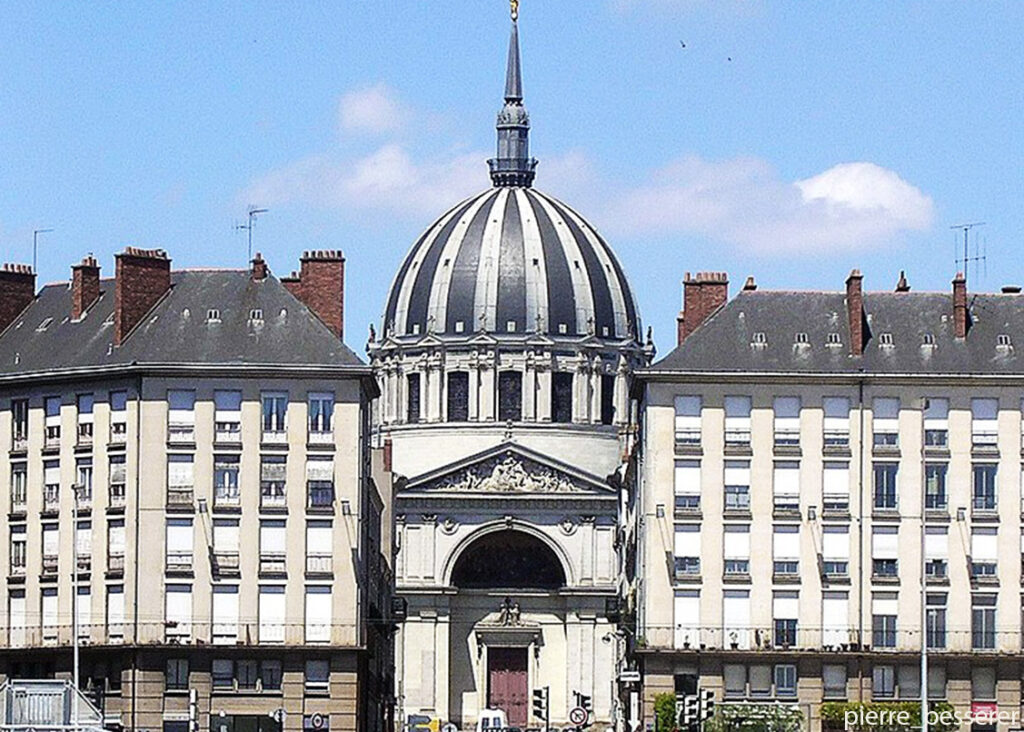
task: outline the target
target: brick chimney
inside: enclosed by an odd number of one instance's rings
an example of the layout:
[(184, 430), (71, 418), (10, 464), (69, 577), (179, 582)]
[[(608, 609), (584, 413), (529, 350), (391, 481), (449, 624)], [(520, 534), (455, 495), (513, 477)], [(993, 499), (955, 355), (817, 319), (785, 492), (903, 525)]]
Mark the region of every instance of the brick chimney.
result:
[(970, 325), (970, 317), (967, 305), (967, 296), (966, 279), (963, 273), (958, 273), (952, 281), (953, 289), (953, 310), (954, 332), (956, 338), (965, 338)]
[(256, 282), (265, 280), (270, 272), (266, 262), (262, 257), (261, 253), (257, 252), (251, 263), (251, 279)]
[(0, 333), (7, 329), (16, 319), (34, 300), (36, 275), (29, 265), (5, 263), (0, 268)]
[(114, 310), (115, 314), (115, 329), (114, 344), (120, 346), (127, 338), (131, 332), (151, 309), (170, 290), (170, 269), (171, 261), (163, 250), (144, 250), (128, 246), (123, 253), (116, 255), (115, 290)]
[(865, 317), (863, 303), (862, 281), (863, 276), (857, 268), (851, 271), (846, 281), (846, 302), (850, 335), (850, 355), (859, 356), (863, 354), (865, 343)]
[(72, 320), (80, 320), (89, 307), (100, 297), (100, 268), (96, 260), (92, 255), (87, 255), (79, 264), (72, 266), (72, 309), (71, 316)]
[(684, 277), (684, 306), (677, 318), (677, 345), (679, 345), (712, 314), (728, 301), (728, 278), (726, 272), (701, 272), (692, 277), (688, 271)]
[(300, 273), (281, 279), (282, 284), (297, 298), (305, 304), (339, 339), (343, 339), (344, 289), (344, 272), (345, 258), (340, 250), (305, 251), (302, 257)]

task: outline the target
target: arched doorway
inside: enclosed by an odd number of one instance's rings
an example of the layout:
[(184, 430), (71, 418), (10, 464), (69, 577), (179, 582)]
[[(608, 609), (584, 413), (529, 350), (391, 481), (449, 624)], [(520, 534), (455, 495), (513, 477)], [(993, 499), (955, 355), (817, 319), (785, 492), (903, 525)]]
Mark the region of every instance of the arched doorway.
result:
[(566, 585), (565, 571), (554, 551), (540, 539), (524, 532), (513, 530), (502, 530), (483, 535), (466, 547), (457, 559), (453, 568), (451, 584), (459, 589), (499, 589), (510, 588), (556, 590)]

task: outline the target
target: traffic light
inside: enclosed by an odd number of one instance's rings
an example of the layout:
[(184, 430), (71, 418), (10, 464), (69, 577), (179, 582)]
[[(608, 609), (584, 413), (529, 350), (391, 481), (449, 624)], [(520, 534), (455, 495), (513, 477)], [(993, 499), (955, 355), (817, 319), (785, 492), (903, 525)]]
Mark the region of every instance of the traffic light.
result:
[(579, 706), (586, 710), (589, 716), (592, 712), (593, 707), (592, 704), (592, 696), (580, 693), (579, 696)]
[(715, 703), (714, 700), (714, 692), (710, 689), (700, 689), (699, 694), (700, 722), (708, 719), (712, 716)]
[(695, 695), (686, 695), (683, 700), (682, 711), (679, 716), (679, 725), (684, 728), (691, 727), (696, 724), (700, 719), (699, 697)]
[(549, 691), (549, 687), (541, 687), (543, 688), (534, 689), (532, 693), (532, 709), (534, 717), (545, 722), (545, 728), (549, 718), (548, 713), (549, 701), (548, 703)]

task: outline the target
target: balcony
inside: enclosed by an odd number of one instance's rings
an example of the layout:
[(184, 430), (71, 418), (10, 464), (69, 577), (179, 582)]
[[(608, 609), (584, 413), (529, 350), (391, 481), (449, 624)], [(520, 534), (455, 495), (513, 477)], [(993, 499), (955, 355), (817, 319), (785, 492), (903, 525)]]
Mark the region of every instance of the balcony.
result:
[(691, 582), (700, 580), (700, 557), (674, 557), (674, 579), (678, 582)]
[(175, 573), (191, 573), (193, 568), (193, 556), (191, 552), (168, 552), (166, 556), (166, 571), (168, 574)]
[(264, 482), (261, 488), (261, 500), (260, 505), (261, 509), (267, 509), (271, 510), (278, 509), (283, 509), (287, 506), (284, 483), (274, 483), (272, 484)]
[(42, 579), (56, 579), (59, 563), (59, 559), (57, 555), (44, 555), (42, 559)]
[(93, 498), (91, 486), (74, 486), (75, 491), (76, 507), (78, 511), (89, 511), (92, 507)]
[(823, 447), (826, 452), (837, 452), (841, 453), (849, 451), (849, 430), (825, 429), (823, 439)]
[(127, 421), (112, 421), (110, 425), (110, 438), (109, 436), (110, 445), (121, 445), (125, 444), (127, 437)]
[(43, 506), (43, 513), (59, 512), (60, 502), (60, 496), (59, 485), (48, 485), (44, 487)]
[(213, 553), (213, 571), (215, 575), (224, 576), (237, 576), (240, 572), (240, 559), (238, 551), (220, 551), (215, 549)]
[(795, 559), (787, 559), (785, 560), (774, 560), (773, 565), (773, 582), (778, 583), (800, 583), (799, 565), (799, 561)]
[(27, 503), (26, 496), (20, 493), (12, 496), (10, 514), (25, 514), (27, 510)]
[(9, 574), (9, 578), (24, 578), (26, 574), (26, 566), (22, 563), (12, 563)]
[(107, 559), (107, 575), (123, 575), (125, 563), (125, 558), (123, 554), (110, 554)]
[(124, 508), (126, 499), (126, 487), (124, 483), (111, 483), (108, 488), (108, 509), (115, 509)]
[(286, 555), (283, 553), (271, 553), (260, 553), (260, 560), (259, 571), (260, 575), (282, 575), (286, 573)]
[(675, 516), (683, 516), (691, 518), (701, 516), (701, 511), (700, 494), (682, 494), (675, 496), (674, 505), (674, 512)]
[(229, 421), (217, 421), (215, 424), (215, 442), (221, 444), (232, 445), (241, 443), (241, 426), (239, 422)]
[(22, 452), (27, 451), (28, 445), (28, 439), (27, 434), (22, 434), (16, 435), (12, 438), (12, 452)]
[(80, 448), (87, 448), (92, 446), (93, 442), (93, 425), (90, 421), (89, 423), (80, 423), (77, 427), (77, 441), (76, 446)]
[(333, 485), (319, 485), (312, 482), (308, 485), (307, 496), (307, 508), (315, 510), (329, 510), (333, 509), (334, 495), (334, 489)]
[(82, 574), (91, 572), (91, 556), (79, 554), (77, 558), (77, 571)]
[(333, 432), (315, 431), (310, 431), (308, 434), (308, 444), (312, 446), (333, 446), (334, 442), (334, 436)]
[(333, 557), (329, 554), (309, 554), (306, 558), (306, 575), (317, 575), (328, 576), (332, 574), (333, 570)]
[(283, 430), (264, 430), (262, 433), (261, 442), (265, 445), (278, 445), (282, 446), (287, 444), (287, 432)]
[(167, 509), (192, 509), (193, 505), (193, 491), (192, 487), (176, 486), (167, 489)]
[(168, 429), (168, 443), (178, 445), (187, 445), (194, 444), (195, 440), (195, 429), (193, 424), (177, 423), (179, 424), (169, 424)]
[(694, 428), (676, 428), (675, 433), (675, 444), (678, 451), (698, 453), (701, 448), (701, 430), (698, 426)]
[(227, 487), (223, 487), (219, 486), (215, 488), (214, 499), (213, 505), (215, 509), (239, 509), (241, 504), (240, 494), (237, 485)]
[(46, 429), (44, 443), (44, 450), (59, 450), (60, 446), (60, 426), (47, 426)]

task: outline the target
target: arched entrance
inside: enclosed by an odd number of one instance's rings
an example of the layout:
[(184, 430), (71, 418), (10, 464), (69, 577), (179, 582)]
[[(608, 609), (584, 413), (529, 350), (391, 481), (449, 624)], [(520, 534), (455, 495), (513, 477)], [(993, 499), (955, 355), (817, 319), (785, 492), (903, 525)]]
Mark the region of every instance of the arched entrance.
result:
[(513, 530), (502, 530), (483, 535), (466, 547), (457, 559), (452, 572), (451, 585), (461, 589), (498, 589), (511, 588), (556, 590), (566, 585), (565, 570), (553, 550), (540, 539), (524, 532)]

